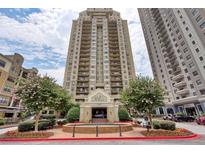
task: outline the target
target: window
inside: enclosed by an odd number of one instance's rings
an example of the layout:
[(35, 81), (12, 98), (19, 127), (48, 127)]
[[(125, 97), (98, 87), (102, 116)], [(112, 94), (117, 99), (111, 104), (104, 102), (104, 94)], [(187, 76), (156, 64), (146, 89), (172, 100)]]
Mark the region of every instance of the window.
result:
[(191, 59), (191, 55), (189, 55), (185, 58), (188, 60)]
[(195, 45), (197, 43), (194, 41), (192, 41), (192, 44)]
[(197, 70), (196, 72), (195, 70), (193, 73), (193, 76), (197, 76), (198, 74)]
[(189, 29), (188, 27), (185, 28), (187, 32)]
[(197, 13), (198, 15), (198, 9), (192, 9), (192, 14), (194, 17)]
[(182, 35), (179, 35), (178, 39), (180, 40), (182, 37)]
[(195, 49), (198, 54), (199, 50), (199, 49), (197, 48)]
[(181, 43), (181, 46), (184, 46), (185, 42), (183, 40)]
[(183, 50), (185, 54), (188, 50), (188, 48), (185, 48)]
[(200, 22), (202, 18), (202, 16), (200, 14), (196, 19), (197, 22)]
[(191, 89), (195, 88), (194, 87), (194, 85), (192, 84), (190, 84)]
[(197, 85), (203, 84), (202, 83), (200, 79), (196, 81)]
[(200, 26), (201, 29), (205, 28), (205, 20)]
[(192, 61), (189, 65), (190, 69), (191, 68), (195, 65), (194, 64)]
[(200, 61), (203, 61), (203, 57), (201, 57), (203, 56), (199, 57)]
[(201, 89), (203, 90), (200, 90), (201, 95), (205, 95), (205, 89)]
[(6, 64), (7, 63), (2, 60), (0, 60), (0, 65), (1, 67), (5, 67)]
[(191, 80), (190, 76), (187, 76), (187, 79), (190, 80)]
[(189, 35), (190, 39), (192, 36), (191, 32)]

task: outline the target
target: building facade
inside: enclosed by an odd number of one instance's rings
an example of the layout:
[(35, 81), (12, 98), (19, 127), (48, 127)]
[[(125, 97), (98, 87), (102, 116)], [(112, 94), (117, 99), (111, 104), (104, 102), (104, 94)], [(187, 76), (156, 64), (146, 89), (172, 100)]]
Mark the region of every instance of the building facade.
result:
[(120, 102), (120, 91), (128, 86), (129, 80), (135, 78), (135, 72), (131, 47), (127, 21), (120, 18), (120, 13), (108, 8), (94, 8), (92, 9), (88, 9), (80, 13), (78, 19), (73, 21), (69, 45), (68, 54), (64, 78), (64, 88), (71, 92), (76, 102), (80, 104), (80, 121), (88, 122), (96, 118), (104, 118), (110, 121), (118, 121), (118, 109)]
[(153, 8), (151, 9), (138, 9), (139, 14), (149, 55), (154, 76), (154, 78), (158, 80), (165, 89), (166, 90), (165, 107), (157, 109), (157, 114), (165, 114), (170, 113), (183, 112), (188, 115), (199, 115), (203, 112), (205, 112), (205, 9), (196, 9), (198, 8), (190, 9), (182, 9), (184, 8), (176, 9)]
[(19, 84), (20, 79), (21, 80), (25, 80), (30, 77), (36, 76), (38, 72), (37, 68), (27, 69), (23, 67), (22, 66), (24, 59), (20, 54), (15, 53), (14, 55), (6, 55), (0, 54), (0, 118), (5, 118), (9, 122), (13, 122), (17, 120), (18, 119), (18, 115), (22, 108), (22, 106), (19, 99), (15, 96), (15, 91)]

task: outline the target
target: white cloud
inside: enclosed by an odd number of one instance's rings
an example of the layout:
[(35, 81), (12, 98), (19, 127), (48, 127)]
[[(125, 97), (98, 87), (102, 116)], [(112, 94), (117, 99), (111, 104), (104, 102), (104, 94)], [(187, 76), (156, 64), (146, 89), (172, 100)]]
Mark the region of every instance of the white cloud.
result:
[[(20, 44), (13, 44), (9, 46), (5, 44), (1, 42), (0, 49), (3, 54), (11, 54), (11, 52), (22, 51), (23, 56), (25, 57), (25, 61), (29, 61), (29, 64), (37, 58), (46, 61), (50, 60), (56, 53), (59, 59), (52, 60), (47, 63), (40, 62), (38, 66), (41, 66), (38, 71), (42, 74), (46, 73), (51, 76), (55, 78), (62, 85), (63, 81), (65, 66), (58, 65), (61, 61), (65, 61), (67, 54), (67, 49), (69, 44), (69, 40), (72, 23), (72, 19), (77, 19), (79, 12), (86, 9), (76, 9), (72, 10), (60, 9), (41, 9), (41, 13), (35, 13), (31, 14), (23, 19), (24, 22), (20, 22), (12, 18), (7, 17), (0, 14), (0, 39), (4, 39), (13, 41), (20, 42)], [(136, 73), (139, 74), (152, 76), (152, 73), (145, 43), (143, 33), (141, 27), (137, 9), (127, 9), (115, 8), (113, 9), (121, 13), (122, 18), (128, 20), (129, 25), (129, 29), (134, 60)], [(53, 69), (45, 69), (46, 67), (48, 68), (52, 63)], [(52, 50), (44, 50), (44, 47), (48, 47)]]
[(42, 75), (46, 75), (46, 74), (51, 77), (55, 78), (58, 84), (63, 85), (63, 81), (65, 68), (63, 67), (61, 67), (57, 69), (39, 69), (39, 73)]

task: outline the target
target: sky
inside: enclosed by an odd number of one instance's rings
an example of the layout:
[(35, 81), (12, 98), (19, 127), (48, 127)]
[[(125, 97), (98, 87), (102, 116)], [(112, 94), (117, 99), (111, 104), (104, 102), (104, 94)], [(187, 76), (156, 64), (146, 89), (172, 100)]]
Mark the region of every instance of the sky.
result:
[[(28, 8), (22, 9), (14, 8), (16, 9), (9, 8), (4, 9), (0, 9), (0, 53), (6, 55), (10, 54), (19, 53), (24, 56), (24, 60), (23, 67), (29, 68), (36, 67), (41, 75), (47, 74), (48, 75), (55, 78), (58, 84), (62, 85), (64, 76), (65, 66), (69, 42), (71, 28), (72, 24), (72, 20), (78, 18), (79, 12), (83, 11), (86, 8), (78, 9), (44, 9), (34, 8), (30, 9)], [(121, 13), (121, 18), (128, 20), (128, 24), (131, 42), (136, 74), (140, 75), (139, 74), (152, 77), (152, 72), (147, 51), (141, 26), (138, 14), (137, 9), (132, 9), (112, 8)]]

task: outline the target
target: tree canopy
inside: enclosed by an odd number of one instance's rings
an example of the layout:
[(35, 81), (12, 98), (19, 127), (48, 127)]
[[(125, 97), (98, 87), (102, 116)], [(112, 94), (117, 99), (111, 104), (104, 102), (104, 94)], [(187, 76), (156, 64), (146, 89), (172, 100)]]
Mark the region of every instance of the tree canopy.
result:
[(63, 88), (56, 84), (54, 79), (48, 76), (42, 76), (44, 77), (37, 76), (30, 78), (27, 80), (23, 80), (20, 84), (17, 90), (16, 94), (21, 100), (23, 104), (26, 109), (27, 110), (32, 113), (35, 113), (36, 117), (36, 120), (35, 131), (38, 127), (38, 120), (40, 115), (40, 111), (46, 108), (52, 108), (56, 110), (57, 111), (62, 111), (70, 107), (72, 103), (71, 102), (71, 96)]
[(159, 82), (149, 77), (138, 76), (135, 80), (130, 81), (129, 88), (125, 89), (121, 94), (121, 98), (122, 102), (126, 108), (130, 109), (131, 108), (138, 112), (147, 114), (147, 115), (151, 116), (152, 111), (156, 108), (165, 104), (163, 103), (164, 97), (164, 90), (159, 83)]

